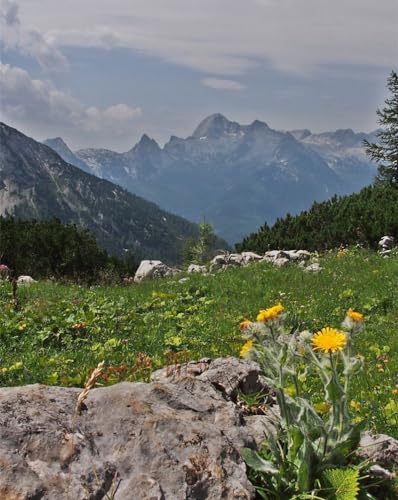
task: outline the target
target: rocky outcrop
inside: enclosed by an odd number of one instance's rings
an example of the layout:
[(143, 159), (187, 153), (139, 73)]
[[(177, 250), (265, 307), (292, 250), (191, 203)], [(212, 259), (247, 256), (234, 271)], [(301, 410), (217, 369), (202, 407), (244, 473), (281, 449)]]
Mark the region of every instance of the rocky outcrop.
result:
[(188, 273), (206, 273), (207, 271), (207, 266), (194, 264), (190, 264), (187, 270)]
[(395, 241), (394, 237), (390, 236), (384, 236), (379, 240), (378, 245), (379, 249), (379, 253), (384, 256), (389, 256), (395, 245)]
[(142, 260), (135, 274), (134, 278), (134, 282), (138, 283), (145, 280), (166, 277), (175, 274), (179, 270), (171, 268), (159, 260)]
[(256, 494), (246, 475), (246, 468), (238, 450), (244, 446), (255, 448), (261, 441), (265, 427), (271, 428), (272, 415), (252, 415), (238, 404), (237, 393), (264, 388), (258, 366), (254, 363), (228, 358), (212, 361), (206, 360), (156, 372), (152, 383), (122, 383), (110, 387), (94, 389), (89, 393), (80, 414), (74, 415), (76, 402), (81, 389), (52, 387), (37, 385), (0, 389), (0, 498), (6, 500), (42, 499), (47, 500), (80, 500), (112, 498), (116, 500), (182, 499), (252, 499)]

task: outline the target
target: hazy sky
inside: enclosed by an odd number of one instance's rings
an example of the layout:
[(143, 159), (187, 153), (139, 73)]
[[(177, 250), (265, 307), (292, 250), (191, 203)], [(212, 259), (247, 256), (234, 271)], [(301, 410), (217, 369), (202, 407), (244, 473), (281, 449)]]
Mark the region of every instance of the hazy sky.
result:
[(244, 123), (259, 119), (278, 129), (308, 128), (319, 131), (350, 127), (356, 130), (369, 131), (377, 127), (375, 110), (384, 104), (386, 79), (398, 61), (398, 0), (0, 0), (0, 102), (1, 120), (40, 140), (61, 135), (73, 149), (90, 146), (129, 150), (144, 132), (163, 144), (171, 135), (188, 136), (205, 115), (220, 111), (231, 119)]

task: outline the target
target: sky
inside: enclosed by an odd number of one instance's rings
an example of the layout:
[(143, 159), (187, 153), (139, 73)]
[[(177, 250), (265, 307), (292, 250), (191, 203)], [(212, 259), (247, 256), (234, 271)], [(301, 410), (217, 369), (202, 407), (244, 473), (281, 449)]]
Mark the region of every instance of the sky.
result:
[(258, 118), (277, 130), (308, 128), (314, 132), (346, 128), (368, 132), (378, 127), (376, 109), (382, 107), (387, 94), (386, 78), (398, 65), (398, 0), (66, 0), (0, 0), (0, 120), (39, 140), (60, 135), (73, 150), (85, 147), (99, 147), (122, 151), (130, 149), (145, 132), (163, 145), (172, 135), (188, 137), (205, 116), (218, 112), (235, 121), (247, 124)]

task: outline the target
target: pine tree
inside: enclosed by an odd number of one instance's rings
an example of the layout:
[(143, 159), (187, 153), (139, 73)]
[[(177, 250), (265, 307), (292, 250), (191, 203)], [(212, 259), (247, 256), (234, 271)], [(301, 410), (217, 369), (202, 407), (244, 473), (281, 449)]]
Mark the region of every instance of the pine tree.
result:
[(364, 141), (366, 146), (366, 152), (371, 159), (376, 161), (379, 165), (378, 174), (378, 180), (387, 183), (398, 186), (398, 74), (393, 70), (387, 81), (387, 87), (391, 93), (391, 98), (385, 100), (385, 107), (381, 110), (376, 110), (379, 117), (378, 122), (383, 127), (377, 134), (379, 140), (377, 144)]

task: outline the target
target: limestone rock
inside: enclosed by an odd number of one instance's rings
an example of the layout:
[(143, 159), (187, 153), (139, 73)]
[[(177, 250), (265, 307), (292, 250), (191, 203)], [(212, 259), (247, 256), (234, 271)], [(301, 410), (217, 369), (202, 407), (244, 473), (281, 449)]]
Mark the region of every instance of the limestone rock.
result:
[(17, 282), (18, 285), (29, 285), (33, 283), (36, 283), (36, 279), (35, 281), (31, 276), (26, 275), (22, 275), (18, 277)]
[(283, 267), (287, 265), (290, 261), (290, 259), (289, 258), (281, 257), (274, 260), (273, 259), (273, 264), (277, 267)]
[[(182, 368), (172, 381), (165, 371), (154, 375), (155, 381), (151, 383), (121, 383), (110, 387), (94, 389), (90, 392), (80, 414), (73, 415), (80, 389), (52, 387), (37, 385), (0, 389), (0, 499), (82, 500), (112, 498), (116, 500), (144, 500), (163, 499), (184, 500), (254, 499), (255, 491), (247, 477), (245, 465), (239, 454), (241, 447), (257, 448), (262, 439), (262, 430), (272, 416), (245, 414), (243, 410), (231, 397), (239, 391), (251, 391), (262, 386), (259, 369), (255, 363), (231, 359), (191, 363), (185, 377)], [(197, 374), (192, 376), (188, 373), (191, 368)]]
[(398, 441), (391, 437), (383, 434), (373, 434), (367, 431), (362, 434), (360, 443), (359, 456), (364, 459), (368, 459), (373, 462), (377, 462), (378, 465), (384, 468), (391, 469), (398, 468)]
[(319, 272), (323, 269), (318, 262), (315, 262), (313, 263), (303, 269), (307, 272), (311, 272), (315, 273)]
[(195, 264), (190, 264), (187, 271), (189, 273), (205, 273), (207, 272), (207, 268), (208, 267)]
[(134, 282), (140, 282), (149, 279), (153, 279), (157, 278), (166, 277), (175, 274), (178, 270), (171, 268), (165, 264), (161, 261), (157, 260), (142, 260), (135, 274), (134, 278)]
[(247, 251), (241, 253), (242, 258), (245, 265), (249, 263), (262, 260), (263, 257), (262, 256), (255, 253), (253, 252)]

